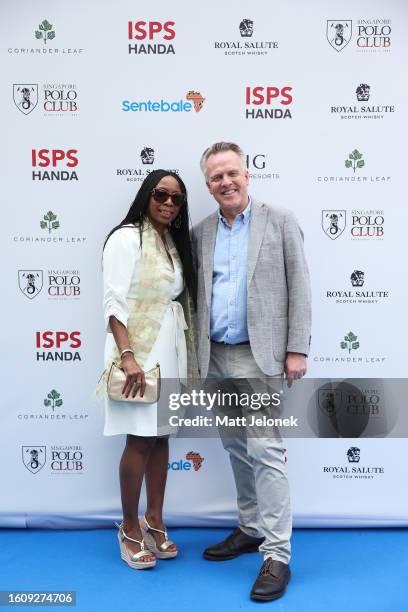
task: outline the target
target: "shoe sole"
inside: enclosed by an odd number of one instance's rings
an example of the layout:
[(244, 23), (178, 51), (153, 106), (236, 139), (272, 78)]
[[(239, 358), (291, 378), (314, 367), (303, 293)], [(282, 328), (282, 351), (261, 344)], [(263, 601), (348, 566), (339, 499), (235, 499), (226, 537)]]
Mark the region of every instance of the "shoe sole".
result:
[(287, 586), (291, 578), (291, 576), (289, 576), (289, 577), (286, 584), (284, 589), (281, 591), (271, 596), (253, 595), (251, 593), (250, 597), (252, 600), (265, 601), (270, 601), (275, 600), (283, 596), (286, 590), (286, 586)]
[(203, 556), (206, 560), (215, 561), (225, 561), (233, 559), (243, 554), (251, 553), (255, 552), (259, 552), (259, 545), (258, 545), (251, 548), (242, 552), (232, 553), (232, 554), (220, 557), (221, 556), (213, 556), (205, 552), (204, 551)]

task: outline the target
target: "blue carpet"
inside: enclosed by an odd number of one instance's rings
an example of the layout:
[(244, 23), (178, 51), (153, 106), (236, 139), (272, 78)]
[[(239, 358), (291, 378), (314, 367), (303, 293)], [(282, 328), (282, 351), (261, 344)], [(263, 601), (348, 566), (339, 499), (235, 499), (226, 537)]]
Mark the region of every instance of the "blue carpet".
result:
[[(264, 603), (251, 602), (247, 596), (261, 564), (259, 554), (248, 554), (228, 562), (209, 562), (202, 559), (201, 552), (206, 546), (223, 538), (230, 531), (218, 529), (172, 529), (171, 536), (178, 544), (182, 554), (175, 560), (159, 561), (154, 570), (132, 571), (119, 557), (116, 532), (112, 530), (64, 531), (22, 530), (2, 530), (0, 537), (0, 590), (75, 590), (77, 594), (77, 606), (71, 609), (83, 612), (119, 610), (125, 612), (173, 610), (183, 612), (254, 610), (256, 606), (267, 606), (281, 612), (403, 612), (408, 610), (405, 591), (408, 573), (408, 531), (403, 529), (353, 530), (295, 530), (293, 536), (292, 580), (284, 597), (274, 602)], [(37, 606), (33, 609), (50, 611), (51, 607)]]

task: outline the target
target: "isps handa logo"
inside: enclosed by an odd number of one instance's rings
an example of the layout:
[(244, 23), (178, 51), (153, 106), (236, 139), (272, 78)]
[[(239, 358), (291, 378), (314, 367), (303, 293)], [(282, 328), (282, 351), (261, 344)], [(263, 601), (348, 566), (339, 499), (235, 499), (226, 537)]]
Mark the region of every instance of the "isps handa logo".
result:
[(281, 87), (273, 86), (254, 86), (256, 87), (247, 86), (245, 89), (245, 119), (283, 119), (292, 118), (290, 107), (293, 101), (292, 90), (292, 86), (285, 86)]
[(37, 331), (35, 334), (36, 360), (40, 362), (57, 361), (81, 361), (80, 351), (72, 349), (80, 349), (82, 344), (80, 331), (53, 331), (47, 330), (45, 331)]
[(171, 113), (175, 112), (179, 113), (184, 112), (193, 112), (198, 113), (202, 110), (205, 98), (199, 91), (194, 90), (190, 90), (185, 94), (185, 99), (173, 100), (166, 100), (162, 99), (158, 100), (137, 101), (123, 100), (122, 103), (122, 111), (127, 112), (154, 112)]
[(185, 459), (182, 458), (178, 460), (170, 461), (168, 464), (168, 471), (189, 471), (192, 469), (196, 472), (200, 470), (204, 461), (204, 457), (201, 456), (200, 453), (194, 451), (190, 451), (185, 454)]
[[(34, 170), (32, 170), (32, 181), (79, 181), (77, 171), (79, 162), (77, 149), (48, 149), (42, 148), (40, 149), (32, 149), (31, 154), (31, 165)], [(45, 170), (42, 168), (48, 168)]]
[(140, 55), (160, 55), (175, 54), (174, 41), (176, 34), (174, 21), (128, 21), (127, 28), (127, 36), (129, 41), (134, 41), (128, 43), (128, 53)]

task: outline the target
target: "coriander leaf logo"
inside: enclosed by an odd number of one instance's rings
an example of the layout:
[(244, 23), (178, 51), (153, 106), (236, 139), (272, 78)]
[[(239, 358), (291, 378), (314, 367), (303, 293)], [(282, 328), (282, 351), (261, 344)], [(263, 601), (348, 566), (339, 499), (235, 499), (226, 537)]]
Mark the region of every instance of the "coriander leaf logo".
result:
[(44, 406), (49, 407), (51, 407), (53, 411), (57, 407), (63, 406), (63, 402), (61, 398), (60, 400), (60, 394), (54, 389), (47, 394), (47, 398), (45, 399), (44, 400)]
[(35, 30), (35, 37), (40, 40), (43, 39), (44, 41), (45, 46), (47, 42), (47, 40), (51, 40), (55, 38), (55, 31), (52, 30), (53, 26), (54, 25), (50, 24), (47, 20), (44, 20), (43, 22), (39, 24), (39, 30)]
[(356, 168), (360, 168), (364, 167), (365, 163), (363, 159), (363, 155), (356, 149), (349, 154), (349, 159), (345, 160), (345, 164), (346, 168), (353, 168), (353, 171), (355, 174)]
[(344, 338), (344, 341), (339, 342), (342, 349), (348, 349), (349, 354), (350, 354), (352, 350), (357, 350), (360, 346), (358, 341), (357, 340), (357, 336), (355, 336), (353, 332), (350, 331)]
[(57, 215), (55, 215), (52, 211), (49, 211), (44, 215), (43, 219), (40, 223), (41, 229), (48, 229), (49, 233), (53, 230), (57, 229), (61, 226), (60, 225), (59, 221), (57, 221)]

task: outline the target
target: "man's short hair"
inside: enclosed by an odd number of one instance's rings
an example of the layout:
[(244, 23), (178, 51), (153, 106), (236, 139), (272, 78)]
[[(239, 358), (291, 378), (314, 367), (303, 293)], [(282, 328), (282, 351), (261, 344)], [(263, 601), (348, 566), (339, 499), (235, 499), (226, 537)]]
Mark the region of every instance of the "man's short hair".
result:
[(230, 142), (225, 142), (221, 141), (214, 144), (206, 149), (203, 153), (200, 160), (200, 166), (203, 173), (206, 177), (206, 172), (205, 165), (209, 157), (218, 153), (228, 151), (232, 151), (238, 155), (240, 159), (242, 165), (245, 170), (245, 158), (244, 154), (242, 150), (237, 144)]

